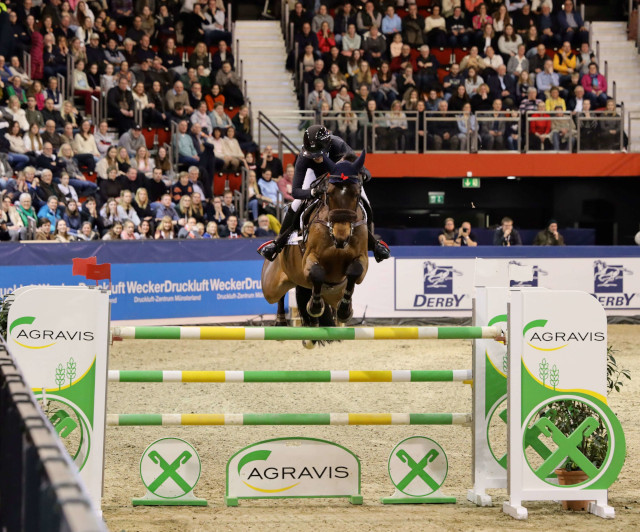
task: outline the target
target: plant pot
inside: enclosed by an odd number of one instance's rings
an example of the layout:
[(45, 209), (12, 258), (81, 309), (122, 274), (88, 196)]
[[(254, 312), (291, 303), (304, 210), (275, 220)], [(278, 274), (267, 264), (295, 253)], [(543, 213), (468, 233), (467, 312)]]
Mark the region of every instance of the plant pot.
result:
[[(572, 471), (568, 471), (564, 469), (557, 469), (553, 472), (558, 476), (559, 485), (564, 486), (578, 484), (585, 481), (589, 478), (582, 470)], [(584, 511), (588, 509), (588, 504), (593, 501), (585, 500), (572, 500), (570, 501), (562, 501), (562, 506), (564, 510)]]

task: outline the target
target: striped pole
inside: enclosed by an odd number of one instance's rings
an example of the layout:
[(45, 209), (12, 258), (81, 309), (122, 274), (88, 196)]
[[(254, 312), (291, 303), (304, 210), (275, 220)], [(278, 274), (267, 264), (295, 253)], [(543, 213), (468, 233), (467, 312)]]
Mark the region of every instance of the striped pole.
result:
[(462, 413), (347, 413), (269, 414), (247, 414), (107, 414), (107, 425), (114, 426), (159, 426), (163, 425), (180, 426), (199, 425), (203, 426), (242, 425), (266, 425), (270, 426), (291, 425), (462, 425), (471, 423), (473, 415)]
[(424, 370), (348, 371), (338, 371), (334, 370), (324, 371), (171, 371), (167, 370), (145, 371), (111, 370), (107, 373), (109, 382), (127, 382), (132, 383), (155, 382), (216, 383), (327, 383), (331, 382), (350, 383), (407, 382), (460, 382), (472, 380), (472, 370)]
[(487, 327), (463, 326), (439, 327), (273, 327), (224, 327), (220, 326), (200, 327), (185, 327), (163, 326), (146, 327), (141, 326), (112, 327), (112, 335), (124, 339), (189, 340), (350, 340), (407, 340), (430, 339), (492, 339), (501, 336), (503, 332), (500, 327), (493, 326)]

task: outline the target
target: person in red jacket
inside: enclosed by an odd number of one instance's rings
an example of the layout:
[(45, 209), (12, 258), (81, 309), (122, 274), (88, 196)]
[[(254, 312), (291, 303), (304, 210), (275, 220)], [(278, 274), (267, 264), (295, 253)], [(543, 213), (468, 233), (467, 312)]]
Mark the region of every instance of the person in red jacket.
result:
[(605, 77), (598, 72), (598, 66), (595, 62), (591, 62), (588, 67), (588, 72), (582, 76), (581, 83), (587, 96), (592, 102), (592, 106), (597, 109), (606, 106), (607, 98), (607, 81)]
[(330, 52), (331, 48), (336, 45), (335, 35), (330, 29), (328, 21), (324, 21), (321, 25), (321, 29), (317, 33), (318, 40), (319, 44), (319, 49), (322, 54), (326, 54)]
[[(551, 128), (550, 114), (546, 113), (545, 102), (538, 102), (538, 112), (534, 113), (530, 115), (532, 119), (529, 123), (529, 150), (547, 150), (551, 148), (550, 136)], [(545, 117), (549, 118), (547, 121), (540, 118)]]

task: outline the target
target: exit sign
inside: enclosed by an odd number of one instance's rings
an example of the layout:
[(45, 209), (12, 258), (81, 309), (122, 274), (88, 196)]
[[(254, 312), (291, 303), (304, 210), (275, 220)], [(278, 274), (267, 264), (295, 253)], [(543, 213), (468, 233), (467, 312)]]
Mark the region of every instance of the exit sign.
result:
[(443, 191), (440, 191), (436, 192), (430, 192), (428, 193), (429, 199), (429, 204), (432, 205), (443, 205), (444, 203), (445, 192)]
[(462, 179), (462, 188), (480, 188), (480, 178), (472, 178), (468, 177)]

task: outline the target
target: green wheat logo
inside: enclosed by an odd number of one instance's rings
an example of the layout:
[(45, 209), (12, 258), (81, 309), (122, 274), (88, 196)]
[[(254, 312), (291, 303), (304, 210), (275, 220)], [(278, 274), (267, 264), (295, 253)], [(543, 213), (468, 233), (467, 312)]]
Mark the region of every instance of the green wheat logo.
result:
[(549, 375), (549, 365), (545, 358), (543, 358), (539, 365), (539, 376), (543, 383), (544, 384), (546, 385), (546, 381)]

